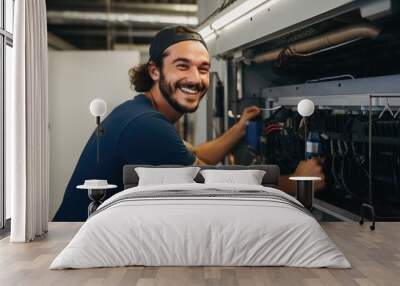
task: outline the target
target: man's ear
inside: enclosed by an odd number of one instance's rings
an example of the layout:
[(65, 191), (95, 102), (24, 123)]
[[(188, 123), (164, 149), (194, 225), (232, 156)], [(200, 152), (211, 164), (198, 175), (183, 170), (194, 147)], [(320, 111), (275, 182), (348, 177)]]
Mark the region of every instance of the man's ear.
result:
[(159, 80), (160, 76), (160, 72), (159, 70), (154, 63), (150, 62), (148, 66), (148, 72), (153, 81), (155, 81)]

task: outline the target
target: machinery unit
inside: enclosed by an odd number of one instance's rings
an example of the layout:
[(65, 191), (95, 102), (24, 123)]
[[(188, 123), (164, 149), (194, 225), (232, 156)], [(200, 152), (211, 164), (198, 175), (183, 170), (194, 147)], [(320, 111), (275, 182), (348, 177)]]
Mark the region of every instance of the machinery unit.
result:
[[(256, 105), (266, 109), (259, 118), (248, 126), (246, 138), (237, 147), (231, 159), (235, 164), (255, 164), (276, 163), (280, 165), (282, 174), (291, 174), (308, 151), (308, 157), (320, 157), (326, 177), (326, 189), (316, 194), (322, 204), (348, 211), (356, 216), (362, 214), (361, 204), (371, 204), (379, 220), (400, 218), (400, 28), (399, 0), (365, 0), (301, 1), (291, 0), (243, 1), (237, 0), (201, 25), (200, 32), (206, 37), (213, 60), (212, 84), (209, 98), (213, 99), (209, 105), (214, 111), (213, 129), (209, 129), (209, 136), (213, 136), (231, 127), (245, 106)], [(297, 104), (303, 97), (314, 101), (316, 109), (308, 121), (308, 132), (305, 138), (303, 121), (296, 109)], [(309, 151), (304, 146), (311, 146)]]

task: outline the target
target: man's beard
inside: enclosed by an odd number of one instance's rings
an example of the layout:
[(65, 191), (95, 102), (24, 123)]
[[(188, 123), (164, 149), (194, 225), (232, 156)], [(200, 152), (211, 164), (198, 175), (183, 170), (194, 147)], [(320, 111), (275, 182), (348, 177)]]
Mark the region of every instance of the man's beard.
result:
[[(175, 83), (173, 87), (166, 82), (163, 72), (160, 73), (159, 88), (162, 95), (170, 105), (175, 110), (180, 113), (191, 113), (195, 112), (198, 108), (199, 106), (199, 102), (198, 103), (194, 108), (188, 108), (178, 103), (176, 99), (174, 99), (172, 95), (173, 95), (174, 91), (177, 91), (180, 85), (185, 85), (180, 83), (179, 81)], [(192, 85), (192, 87), (196, 88), (201, 94), (199, 101), (200, 101), (201, 99), (207, 91), (207, 87), (206, 89), (203, 84), (199, 84), (195, 85)]]

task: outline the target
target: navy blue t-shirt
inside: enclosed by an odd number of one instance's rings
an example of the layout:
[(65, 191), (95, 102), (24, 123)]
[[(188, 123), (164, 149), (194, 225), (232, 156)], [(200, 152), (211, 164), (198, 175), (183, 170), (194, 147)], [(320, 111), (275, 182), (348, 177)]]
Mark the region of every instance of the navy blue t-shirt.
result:
[(85, 221), (87, 217), (87, 208), (90, 202), (86, 190), (76, 190), (77, 185), (83, 184), (85, 179), (106, 179), (111, 184), (116, 184), (118, 188), (107, 192), (107, 198), (123, 189), (122, 174), (123, 166), (127, 164), (172, 165), (192, 165), (196, 158), (186, 149), (174, 126), (160, 113), (154, 109), (150, 101), (144, 94), (136, 96), (133, 100), (129, 100), (118, 106), (103, 120), (102, 125), (105, 129), (105, 135), (100, 138), (100, 162), (97, 164), (96, 137), (94, 131), (83, 150), (65, 191), (63, 201), (55, 216), (53, 221)]

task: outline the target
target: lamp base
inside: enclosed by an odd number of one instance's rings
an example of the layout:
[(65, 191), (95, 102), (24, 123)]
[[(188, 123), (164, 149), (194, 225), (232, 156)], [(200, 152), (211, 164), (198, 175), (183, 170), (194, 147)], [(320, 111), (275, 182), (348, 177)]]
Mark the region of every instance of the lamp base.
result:
[(88, 189), (88, 194), (89, 198), (93, 201), (89, 204), (88, 209), (88, 217), (94, 212), (97, 210), (97, 209), (101, 204), (106, 195), (106, 190), (104, 189)]

